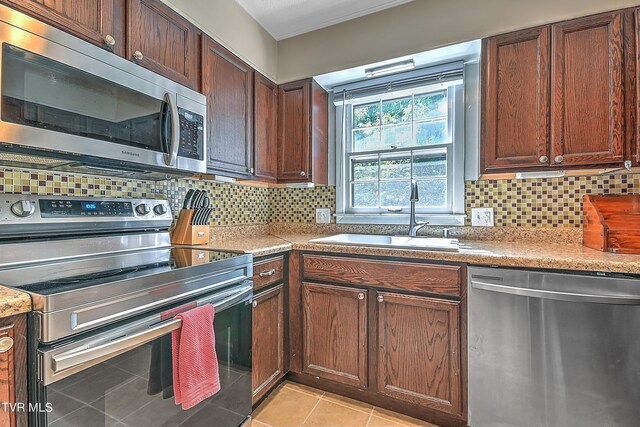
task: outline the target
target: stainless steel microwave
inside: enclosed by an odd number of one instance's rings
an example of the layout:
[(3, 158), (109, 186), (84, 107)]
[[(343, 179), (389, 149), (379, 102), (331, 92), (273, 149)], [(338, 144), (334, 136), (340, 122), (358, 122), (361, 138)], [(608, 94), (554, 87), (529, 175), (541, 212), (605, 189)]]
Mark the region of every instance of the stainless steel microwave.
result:
[(0, 6), (0, 165), (156, 179), (179, 175), (189, 175), (206, 171), (206, 99), (203, 95), (95, 46), (4, 6)]

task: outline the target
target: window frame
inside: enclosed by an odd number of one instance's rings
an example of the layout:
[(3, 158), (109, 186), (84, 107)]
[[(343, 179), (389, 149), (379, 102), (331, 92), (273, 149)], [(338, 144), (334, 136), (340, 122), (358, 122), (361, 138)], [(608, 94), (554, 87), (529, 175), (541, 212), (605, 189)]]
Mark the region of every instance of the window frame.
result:
[[(342, 99), (336, 99), (336, 123), (346, 121), (347, 125), (343, 130), (342, 137), (337, 138), (336, 156), (337, 223), (372, 223), (403, 224), (408, 221), (410, 209), (408, 205), (399, 210), (391, 210), (387, 208), (353, 208), (351, 201), (352, 196), (351, 159), (361, 157), (381, 155), (407, 152), (412, 153), (446, 151), (447, 159), (447, 205), (443, 207), (426, 207), (416, 206), (416, 214), (421, 221), (427, 221), (432, 224), (459, 225), (464, 224), (464, 171), (465, 167), (464, 156), (464, 79), (409, 88), (387, 93), (349, 99), (343, 104)], [(439, 144), (392, 149), (353, 152), (353, 106), (405, 97), (409, 94), (414, 100), (416, 95), (421, 95), (425, 93), (441, 91), (447, 89), (448, 100), (447, 129), (450, 142)], [(380, 177), (380, 163), (378, 163), (378, 179), (372, 182), (385, 182)]]

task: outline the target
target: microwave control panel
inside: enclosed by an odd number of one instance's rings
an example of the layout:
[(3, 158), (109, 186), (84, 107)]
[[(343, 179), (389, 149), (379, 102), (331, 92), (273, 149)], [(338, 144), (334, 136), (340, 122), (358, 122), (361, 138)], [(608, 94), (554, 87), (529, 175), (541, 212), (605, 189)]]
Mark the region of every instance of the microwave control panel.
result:
[(204, 118), (200, 115), (189, 111), (182, 108), (178, 108), (180, 127), (180, 139), (178, 151), (178, 156), (191, 159), (202, 160), (204, 157), (203, 149), (204, 141)]

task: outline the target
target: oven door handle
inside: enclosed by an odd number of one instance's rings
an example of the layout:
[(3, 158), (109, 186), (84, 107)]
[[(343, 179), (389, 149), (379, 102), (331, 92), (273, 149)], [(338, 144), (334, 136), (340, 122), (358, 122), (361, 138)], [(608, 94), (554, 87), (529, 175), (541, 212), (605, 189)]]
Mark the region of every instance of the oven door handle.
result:
[[(174, 319), (154, 325), (153, 327), (138, 332), (132, 333), (120, 338), (93, 347), (81, 346), (63, 353), (55, 354), (51, 359), (51, 368), (55, 374), (80, 365), (89, 364), (94, 361), (102, 361), (109, 357), (117, 355), (154, 340), (182, 327), (182, 319)], [(229, 296), (217, 301), (216, 295), (203, 299), (197, 301), (197, 306), (201, 306), (205, 304), (212, 303), (218, 313), (252, 295), (252, 285), (246, 285)]]

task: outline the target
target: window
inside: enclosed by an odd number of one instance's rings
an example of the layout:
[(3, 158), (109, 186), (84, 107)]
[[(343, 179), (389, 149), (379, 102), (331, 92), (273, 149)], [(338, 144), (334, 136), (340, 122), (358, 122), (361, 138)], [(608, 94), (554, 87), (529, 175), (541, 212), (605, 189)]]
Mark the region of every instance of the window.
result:
[(398, 223), (404, 223), (409, 212), (410, 203), (409, 199), (411, 182), (416, 181), (419, 191), (419, 200), (416, 204), (416, 213), (421, 214), (450, 215), (463, 210), (464, 196), (463, 182), (464, 164), (463, 154), (462, 93), (462, 81), (458, 79), (444, 83), (432, 84), (345, 100), (343, 108), (337, 108), (344, 119), (343, 141), (338, 149), (339, 157), (338, 168), (343, 172), (338, 177), (339, 215), (368, 217), (368, 221), (355, 222), (379, 222), (371, 215), (385, 215), (387, 222), (395, 216)]

